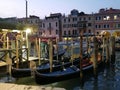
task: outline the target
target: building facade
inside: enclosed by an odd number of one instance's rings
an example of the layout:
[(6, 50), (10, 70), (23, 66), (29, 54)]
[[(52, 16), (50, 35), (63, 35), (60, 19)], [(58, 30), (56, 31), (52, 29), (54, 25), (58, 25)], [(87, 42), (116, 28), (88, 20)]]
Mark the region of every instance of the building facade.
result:
[(94, 14), (94, 18), (95, 24), (94, 23), (95, 27), (95, 32), (97, 35), (101, 33), (102, 31), (106, 31), (112, 33), (116, 31), (120, 31), (120, 9), (115, 9), (112, 8), (108, 9), (100, 9), (99, 12)]
[(57, 13), (53, 14), (49, 14), (51, 15), (49, 17), (45, 17), (45, 19), (41, 20), (42, 24), (41, 23), (41, 28), (39, 32), (41, 33), (41, 36), (53, 37), (57, 37), (60, 38), (62, 34), (61, 33), (61, 29), (62, 31), (61, 26), (61, 17), (62, 17), (61, 13)]
[[(38, 17), (33, 15), (28, 17), (26, 21), (26, 18), (18, 18), (17, 21), (18, 24), (26, 24), (26, 22), (28, 26), (32, 27), (33, 33), (35, 35), (38, 37), (43, 36), (57, 37), (61, 40), (65, 37), (77, 37), (79, 36), (81, 31), (86, 35), (94, 35), (92, 34), (98, 35), (103, 31), (107, 31), (111, 33), (115, 31), (120, 31), (120, 9), (116, 9), (111, 8), (107, 9), (101, 9), (97, 12), (99, 13), (86, 14), (83, 12), (79, 12), (79, 11), (75, 9), (71, 10), (70, 14), (66, 16), (59, 13), (50, 14), (50, 16), (43, 18), (45, 19), (41, 19)], [(11, 19), (6, 19), (10, 22), (11, 21), (12, 23), (13, 19), (15, 19), (15, 24), (16, 22), (16, 18), (15, 18)]]
[(62, 33), (63, 37), (66, 36), (75, 37), (79, 37), (81, 30), (83, 33), (84, 34), (88, 34), (88, 33), (90, 34), (88, 35), (93, 34), (94, 30), (93, 29), (93, 22), (94, 24), (93, 19), (93, 15), (91, 14), (85, 14), (84, 12), (80, 12), (79, 14), (78, 10), (75, 10), (75, 9), (71, 11), (70, 15), (66, 16), (65, 15), (62, 19)]
[(18, 18), (17, 21), (18, 25), (25, 25), (23, 26), (24, 28), (22, 29), (30, 28), (32, 30), (32, 34), (38, 36), (41, 34), (38, 32), (40, 30), (41, 22), (40, 18), (37, 16), (31, 15), (27, 18)]

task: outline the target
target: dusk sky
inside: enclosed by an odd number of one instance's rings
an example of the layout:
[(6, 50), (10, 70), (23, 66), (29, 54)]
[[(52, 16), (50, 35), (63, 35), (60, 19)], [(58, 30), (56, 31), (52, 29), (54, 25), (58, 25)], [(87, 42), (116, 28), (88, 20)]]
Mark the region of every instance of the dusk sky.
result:
[[(49, 16), (51, 12), (52, 13), (61, 13), (66, 15), (70, 14), (70, 11), (74, 9), (76, 9), (80, 12), (82, 11), (88, 14), (95, 13), (99, 11), (99, 9), (104, 8), (111, 8), (111, 7), (115, 9), (120, 9), (120, 0), (27, 0), (28, 2), (28, 15), (35, 15), (41, 17), (39, 18), (44, 18), (45, 16)], [(0, 5), (0, 17), (4, 18), (9, 17), (16, 17), (20, 18), (25, 17), (26, 14), (24, 13), (26, 12), (25, 5), (25, 0), (1, 0)]]

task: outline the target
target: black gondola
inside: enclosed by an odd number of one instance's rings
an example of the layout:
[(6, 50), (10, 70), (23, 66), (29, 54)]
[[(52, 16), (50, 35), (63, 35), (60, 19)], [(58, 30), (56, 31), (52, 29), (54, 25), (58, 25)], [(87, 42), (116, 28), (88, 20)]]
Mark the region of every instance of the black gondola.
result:
[[(35, 71), (35, 80), (37, 84), (42, 84), (40, 85), (47, 84), (48, 84), (61, 81), (70, 79), (80, 77), (80, 73), (79, 64), (78, 66), (72, 65), (74, 66), (67, 67), (63, 69), (60, 69), (56, 71), (50, 72), (39, 73), (38, 71)], [(93, 65), (91, 61), (89, 62), (84, 62), (82, 63), (82, 67), (83, 73), (88, 73), (89, 71), (93, 71)], [(99, 67), (102, 62), (101, 57), (99, 61), (98, 62)]]
[[(16, 68), (12, 67), (11, 72), (12, 77), (17, 78), (26, 77), (31, 76), (31, 69), (29, 68), (23, 68), (19, 69), (21, 68)], [(62, 68), (63, 65), (65, 68), (71, 66), (72, 64), (72, 62), (70, 62), (70, 58), (64, 58), (64, 60), (60, 61), (53, 60), (53, 71), (56, 71), (60, 69), (58, 68)], [(41, 73), (45, 72), (49, 72), (50, 70), (50, 65), (48, 60), (47, 62), (40, 65), (36, 68), (37, 71)], [(79, 63), (81, 61), (79, 60), (81, 59), (77, 58), (73, 60), (73, 64), (75, 65)], [(86, 58), (90, 56), (89, 54), (85, 54), (83, 58), (85, 59)]]

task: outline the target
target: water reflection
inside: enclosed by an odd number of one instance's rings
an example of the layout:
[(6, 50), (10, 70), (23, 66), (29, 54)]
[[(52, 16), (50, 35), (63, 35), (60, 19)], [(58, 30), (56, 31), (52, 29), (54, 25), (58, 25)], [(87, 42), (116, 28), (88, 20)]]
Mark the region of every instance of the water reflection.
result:
[[(66, 89), (67, 90), (120, 90), (120, 52), (117, 52), (116, 57), (117, 58), (116, 61), (118, 63), (112, 64), (111, 63), (109, 67), (105, 65), (105, 67), (100, 73), (99, 71), (98, 78), (98, 79), (93, 78), (95, 77), (88, 77), (85, 81), (83, 87), (80, 83), (80, 78), (70, 79), (72, 80), (63, 81), (51, 84), (48, 85), (52, 85), (54, 87), (61, 87)], [(117, 65), (117, 69), (116, 67)]]
[[(98, 77), (98, 79), (95, 79), (93, 76), (87, 77), (86, 78), (84, 81), (84, 83), (82, 86), (80, 82), (80, 78), (77, 78), (69, 80), (59, 82), (46, 85), (45, 86), (59, 87), (64, 88), (67, 90), (120, 90), (120, 52), (116, 52), (116, 60), (115, 64), (110, 64), (110, 67), (107, 67), (105, 64), (105, 68), (99, 72)], [(28, 83), (30, 84), (35, 83), (33, 79), (26, 79), (27, 82), (23, 84), (28, 84)], [(3, 78), (3, 80), (1, 79), (3, 81), (0, 81), (1, 82), (5, 81), (7, 78)], [(26, 81), (23, 80), (23, 82), (21, 78), (21, 81), (22, 83)]]

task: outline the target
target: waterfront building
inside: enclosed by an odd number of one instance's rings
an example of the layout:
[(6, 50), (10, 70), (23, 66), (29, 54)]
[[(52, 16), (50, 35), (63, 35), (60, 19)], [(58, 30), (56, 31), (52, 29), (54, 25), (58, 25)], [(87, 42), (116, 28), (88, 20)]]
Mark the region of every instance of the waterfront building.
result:
[(39, 17), (38, 16), (30, 15), (29, 17), (25, 18), (18, 18), (17, 20), (18, 26), (20, 24), (25, 25), (23, 29), (30, 28), (32, 31), (32, 35), (37, 36), (39, 36), (41, 34), (37, 31), (39, 31), (41, 25), (41, 21)]
[(46, 18), (40, 21), (42, 22), (40, 32), (41, 32), (41, 36), (54, 37), (58, 37), (60, 39), (62, 34), (60, 33), (62, 32), (61, 25), (61, 17), (62, 17), (61, 13), (53, 13), (55, 14), (50, 14), (50, 16), (44, 17)]
[(94, 14), (94, 17), (95, 21), (94, 19), (95, 25), (94, 23), (95, 27), (95, 31), (96, 35), (100, 34), (102, 31), (106, 31), (112, 33), (116, 31), (120, 31), (120, 9), (115, 9), (111, 8), (107, 9), (108, 8), (104, 9), (100, 9), (99, 12)]
[(74, 37), (75, 38), (80, 36), (80, 32), (82, 31), (84, 36), (85, 35), (89, 35), (93, 34), (94, 31), (93, 26), (93, 15), (91, 14), (86, 14), (83, 12), (79, 12), (78, 10), (74, 9), (73, 9), (70, 14), (71, 15), (65, 16), (63, 16), (62, 19), (62, 31), (63, 39), (66, 39), (66, 37), (69, 37), (70, 40), (70, 37)]
[(77, 28), (78, 24), (77, 26), (78, 20), (78, 14), (79, 14), (78, 10), (74, 9), (75, 10), (72, 10), (70, 15), (66, 16), (64, 15), (62, 18), (62, 36), (65, 37), (71, 37), (76, 36), (78, 32)]
[(43, 36), (47, 36), (58, 37), (60, 41), (61, 40), (62, 40), (66, 37), (79, 37), (81, 31), (83, 31), (83, 34), (86, 35), (91, 35), (95, 34), (96, 35), (100, 35), (102, 31), (107, 31), (111, 33), (115, 32), (116, 31), (120, 31), (120, 9), (112, 9), (114, 8), (104, 9), (103, 8), (99, 10), (98, 13), (95, 13), (87, 14), (83, 12), (79, 12), (79, 11), (75, 9), (71, 10), (70, 14), (68, 15), (63, 15), (60, 13), (54, 13), (49, 15), (51, 16), (45, 16), (45, 18), (44, 19), (40, 19), (38, 16), (30, 15), (29, 17), (25, 18), (15, 18), (17, 17), (10, 18), (0, 19), (0, 22), (5, 21), (9, 22), (10, 23), (17, 24), (15, 23), (20, 24), (27, 25), (27, 27), (32, 28), (32, 35), (38, 37)]

